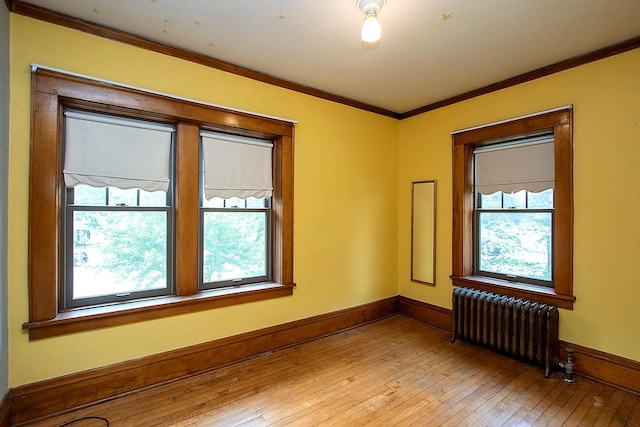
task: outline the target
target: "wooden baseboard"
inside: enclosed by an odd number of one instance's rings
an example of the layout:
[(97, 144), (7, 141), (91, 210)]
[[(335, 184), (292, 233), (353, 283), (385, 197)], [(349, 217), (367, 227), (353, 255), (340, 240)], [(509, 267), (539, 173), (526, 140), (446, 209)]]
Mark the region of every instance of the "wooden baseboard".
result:
[(5, 394), (0, 402), (0, 427), (11, 427), (11, 405), (12, 401), (10, 392)]
[(576, 373), (596, 380), (601, 382), (625, 389), (636, 393), (640, 393), (640, 362), (635, 361), (599, 351), (564, 341), (560, 341), (560, 358), (566, 361), (566, 355), (565, 348), (570, 348), (574, 350), (573, 359)]
[(415, 319), (444, 330), (451, 331), (452, 321), (452, 317), (451, 310), (401, 296), (399, 296), (399, 312), (402, 314)]
[[(574, 358), (575, 373), (617, 387), (640, 394), (640, 362), (635, 361), (574, 344), (569, 342), (560, 341), (560, 358), (566, 361), (566, 353), (564, 349), (568, 347), (574, 349)], [(445, 330), (451, 331), (452, 311), (450, 310), (400, 296), (399, 301), (399, 312), (407, 316)]]
[[(333, 333), (378, 320), (399, 313), (447, 331), (451, 330), (451, 310), (399, 296), (347, 309), (189, 347), (78, 373), (17, 387), (11, 390), (0, 403), (0, 427), (25, 422), (49, 415), (112, 399), (122, 395), (183, 378), (268, 352), (303, 343)], [(640, 394), (640, 363), (570, 343), (561, 341), (561, 348), (570, 347), (574, 350), (575, 373)], [(561, 358), (566, 359), (566, 355), (562, 349)]]
[(384, 300), (255, 331), (227, 338), (78, 373), (17, 387), (11, 391), (11, 422), (15, 424), (114, 398), (121, 395), (190, 376), (258, 355), (292, 346), (343, 330), (381, 319), (398, 313), (398, 297), (393, 297)]

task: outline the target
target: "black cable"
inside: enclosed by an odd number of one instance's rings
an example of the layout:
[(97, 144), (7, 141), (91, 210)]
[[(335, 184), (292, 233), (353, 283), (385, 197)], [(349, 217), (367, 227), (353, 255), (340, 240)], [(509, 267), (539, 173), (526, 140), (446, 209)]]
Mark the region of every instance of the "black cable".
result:
[(108, 427), (110, 424), (107, 418), (100, 417), (96, 416), (87, 416), (89, 417), (85, 417), (70, 421), (59, 426), (60, 427), (65, 427), (81, 421), (89, 420), (93, 419), (94, 420), (99, 420), (104, 422), (106, 427)]

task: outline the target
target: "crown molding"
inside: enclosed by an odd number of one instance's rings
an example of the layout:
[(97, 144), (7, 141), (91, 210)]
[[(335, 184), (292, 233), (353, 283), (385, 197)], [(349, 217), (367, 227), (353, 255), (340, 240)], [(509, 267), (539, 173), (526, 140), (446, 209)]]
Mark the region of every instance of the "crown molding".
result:
[(236, 65), (207, 56), (150, 40), (136, 35), (79, 19), (43, 8), (18, 0), (4, 0), (10, 2), (10, 11), (14, 13), (73, 29), (122, 43), (174, 57), (265, 83), (316, 97), (396, 119), (400, 118), (399, 114), (389, 110), (364, 103), (348, 98), (278, 78), (247, 68)]
[(640, 47), (640, 36), (617, 44), (613, 45), (585, 54), (564, 60), (517, 76), (446, 99), (403, 113), (399, 114), (401, 120), (476, 97), (534, 80), (576, 67), (635, 49)]
[(70, 28), (101, 37), (203, 65), (265, 83), (356, 108), (381, 115), (401, 120), (476, 97), (514, 86), (576, 67), (635, 49), (640, 47), (640, 36), (598, 50), (561, 61), (476, 89), (402, 113), (396, 112), (310, 87), (281, 79), (247, 68), (239, 66), (210, 57), (160, 43), (131, 34), (65, 15), (18, 0), (5, 0), (5, 3), (11, 12)]

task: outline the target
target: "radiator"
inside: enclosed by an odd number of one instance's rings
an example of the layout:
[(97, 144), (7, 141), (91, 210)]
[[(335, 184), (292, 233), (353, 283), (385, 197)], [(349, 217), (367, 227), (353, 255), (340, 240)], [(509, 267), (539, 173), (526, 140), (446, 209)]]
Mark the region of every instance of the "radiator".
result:
[(543, 367), (545, 368), (545, 377), (549, 378), (552, 370), (558, 359), (558, 307), (513, 297), (461, 287), (457, 287), (453, 292), (452, 303), (453, 313), (451, 342), (453, 343), (458, 336), (465, 340)]

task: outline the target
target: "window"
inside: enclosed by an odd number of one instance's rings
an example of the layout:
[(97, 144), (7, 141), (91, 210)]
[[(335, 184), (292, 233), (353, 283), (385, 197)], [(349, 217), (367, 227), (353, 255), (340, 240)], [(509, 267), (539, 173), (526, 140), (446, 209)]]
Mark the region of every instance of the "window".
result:
[(271, 234), (270, 229), (272, 186), (272, 145), (270, 141), (203, 131), (201, 135), (202, 147), (201, 235), (201, 288), (208, 289), (238, 284), (256, 283), (270, 280), (271, 274), (270, 251)]
[(453, 133), (453, 251), (452, 280), (454, 286), (467, 286), (535, 300), (572, 310), (574, 300), (572, 283), (573, 233), (572, 142), (572, 108), (562, 108), (556, 110)]
[(256, 199), (241, 199), (233, 198), (227, 199), (215, 198), (204, 202), (201, 219), (202, 228), (201, 235), (201, 272), (202, 276), (201, 285), (203, 289), (222, 287), (232, 285), (263, 282), (270, 280), (271, 273), (270, 260), (270, 198)]
[(553, 220), (554, 152), (553, 135), (477, 147), (474, 151), (475, 187), (475, 213), (474, 218), (475, 232), (474, 262), (476, 275), (544, 286), (553, 287)]
[[(33, 105), (29, 208), (29, 321), (22, 325), (34, 339), (174, 315), (293, 294), (293, 277), (293, 122), (253, 115), (39, 68), (32, 79)], [(268, 189), (252, 183), (247, 189), (264, 191), (256, 194), (211, 194), (200, 172), (204, 169), (200, 132), (207, 131), (235, 141), (254, 141), (268, 147)], [(217, 270), (209, 268), (211, 258), (224, 267)], [(86, 279), (103, 275), (98, 283)], [(227, 239), (216, 240), (222, 230)], [(237, 254), (249, 255), (240, 262)]]
[(63, 266), (64, 283), (61, 294), (61, 308), (73, 308), (171, 294), (174, 290), (172, 271), (172, 236), (171, 157), (172, 137), (175, 129), (171, 126), (109, 115), (65, 110), (63, 177), (65, 189), (65, 212), (63, 224)]

